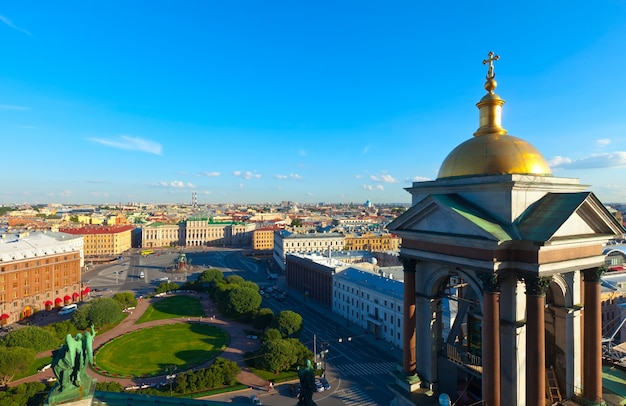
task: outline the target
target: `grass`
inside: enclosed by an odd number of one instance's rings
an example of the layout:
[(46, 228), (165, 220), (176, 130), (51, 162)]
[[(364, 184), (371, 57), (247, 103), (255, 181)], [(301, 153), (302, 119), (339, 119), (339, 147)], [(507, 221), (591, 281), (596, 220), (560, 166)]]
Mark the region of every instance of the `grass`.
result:
[(205, 316), (204, 312), (203, 312), (200, 300), (192, 297), (182, 295), (180, 296), (172, 296), (164, 298), (149, 306), (136, 323), (138, 324), (151, 321), (180, 317), (196, 317)]
[(52, 360), (51, 355), (46, 357), (38, 358), (35, 362), (28, 367), (23, 373), (17, 374), (13, 377), (13, 381), (21, 379), (38, 373), (39, 369), (46, 365), (51, 364)]
[(250, 367), (251, 372), (260, 377), (266, 380), (271, 381), (276, 383), (288, 381), (298, 379), (297, 371), (291, 370), (282, 372), (275, 374), (272, 372), (256, 368)]
[(165, 373), (167, 368), (175, 366), (179, 372), (199, 365), (219, 355), (228, 341), (228, 335), (224, 330), (208, 324), (194, 323), (180, 323), (144, 329), (120, 336), (100, 348), (96, 356), (96, 363), (100, 373), (106, 371), (108, 375), (117, 376), (141, 376), (160, 375)]

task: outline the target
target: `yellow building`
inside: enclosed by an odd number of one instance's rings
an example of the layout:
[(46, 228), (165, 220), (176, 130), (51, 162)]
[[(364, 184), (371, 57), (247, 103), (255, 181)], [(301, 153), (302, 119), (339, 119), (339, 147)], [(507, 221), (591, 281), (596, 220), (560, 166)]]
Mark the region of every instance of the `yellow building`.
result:
[(368, 232), (363, 234), (348, 234), (345, 238), (345, 249), (351, 251), (358, 251), (363, 250), (373, 252), (395, 251), (400, 250), (401, 238), (393, 234), (387, 233), (382, 233), (384, 234)]
[(128, 225), (126, 226), (86, 226), (78, 228), (60, 228), (59, 231), (70, 234), (77, 235), (82, 235), (84, 238), (84, 249), (85, 257), (91, 258), (100, 257), (109, 257), (116, 256), (125, 252), (131, 248), (131, 232), (136, 226)]
[(274, 231), (283, 229), (279, 227), (266, 227), (260, 229), (254, 230), (252, 234), (252, 250), (272, 250), (274, 247)]
[(0, 324), (4, 325), (13, 323), (28, 317), (40, 310), (62, 306), (80, 300), (87, 292), (81, 289), (81, 268), (83, 264), (83, 237), (48, 232), (42, 233), (4, 234), (0, 235)]

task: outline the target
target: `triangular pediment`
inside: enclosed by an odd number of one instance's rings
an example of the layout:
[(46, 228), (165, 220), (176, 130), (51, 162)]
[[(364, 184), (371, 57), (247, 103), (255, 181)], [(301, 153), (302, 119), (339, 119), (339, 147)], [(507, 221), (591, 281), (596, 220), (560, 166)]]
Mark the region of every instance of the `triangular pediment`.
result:
[(620, 236), (624, 231), (622, 225), (615, 218), (591, 192), (581, 193), (549, 193), (526, 210), (515, 223), (523, 239), (540, 242), (558, 239), (575, 238), (594, 236)]
[(424, 233), (441, 234), (501, 241), (512, 240), (509, 228), (498, 222), (488, 213), (479, 207), (455, 194), (438, 194), (430, 195), (404, 213), (387, 226), (389, 230), (398, 234), (419, 232)]

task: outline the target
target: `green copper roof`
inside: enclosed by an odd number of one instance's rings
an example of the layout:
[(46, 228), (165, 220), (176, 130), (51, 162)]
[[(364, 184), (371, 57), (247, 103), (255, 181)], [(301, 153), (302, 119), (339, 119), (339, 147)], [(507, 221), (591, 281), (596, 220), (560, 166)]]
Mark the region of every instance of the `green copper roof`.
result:
[(511, 227), (507, 227), (499, 222), (486, 212), (479, 207), (455, 194), (438, 194), (430, 196), (435, 200), (443, 204), (475, 225), (493, 236), (500, 241), (508, 241), (513, 239), (514, 232)]

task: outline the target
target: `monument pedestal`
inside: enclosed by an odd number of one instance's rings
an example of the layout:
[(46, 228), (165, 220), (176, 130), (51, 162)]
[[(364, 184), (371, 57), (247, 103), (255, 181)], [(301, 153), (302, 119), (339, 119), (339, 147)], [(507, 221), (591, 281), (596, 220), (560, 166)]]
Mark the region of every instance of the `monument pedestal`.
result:
[(58, 405), (67, 406), (89, 406), (91, 405), (96, 386), (96, 379), (94, 379), (85, 374), (85, 375), (81, 380), (81, 386), (77, 387), (73, 386), (65, 389), (61, 392), (59, 392), (60, 385), (58, 384), (53, 388), (44, 404), (46, 406), (54, 406)]

